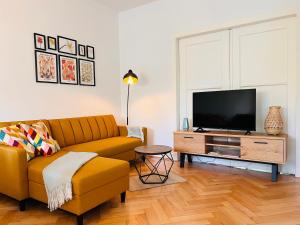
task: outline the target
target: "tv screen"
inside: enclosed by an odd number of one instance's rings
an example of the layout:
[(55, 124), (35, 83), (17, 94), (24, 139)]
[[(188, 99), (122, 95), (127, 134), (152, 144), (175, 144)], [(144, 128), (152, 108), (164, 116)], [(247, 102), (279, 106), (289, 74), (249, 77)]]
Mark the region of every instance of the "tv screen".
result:
[(246, 89), (244, 90), (216, 91), (212, 92), (201, 92), (193, 93), (193, 127), (203, 128), (222, 129), (235, 130), (256, 131), (256, 89)]

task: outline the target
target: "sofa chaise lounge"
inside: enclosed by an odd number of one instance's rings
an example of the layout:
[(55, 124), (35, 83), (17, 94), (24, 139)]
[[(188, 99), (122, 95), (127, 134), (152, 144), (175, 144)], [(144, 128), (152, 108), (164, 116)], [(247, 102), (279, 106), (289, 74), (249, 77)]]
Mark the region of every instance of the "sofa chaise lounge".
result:
[[(25, 150), (3, 145), (0, 145), (0, 192), (17, 200), (20, 202), (20, 210), (24, 212), (26, 199), (31, 198), (42, 202), (47, 203), (47, 196), (43, 180), (42, 172), (44, 168), (56, 159), (70, 151), (81, 152), (96, 152), (99, 156), (91, 160), (82, 167), (72, 178), (73, 192), (73, 199), (62, 206), (61, 209), (77, 215), (77, 224), (83, 224), (83, 214), (93, 208), (117, 195), (121, 194), (121, 202), (125, 202), (126, 192), (129, 186), (129, 165), (128, 161), (134, 160), (135, 155), (134, 148), (147, 143), (147, 129), (143, 128), (145, 139), (143, 144), (140, 139), (127, 137), (127, 130), (125, 126), (118, 126), (113, 115), (95, 116), (63, 119), (43, 120), (38, 120), (44, 122), (48, 128), (50, 133), (60, 146), (61, 150), (53, 155), (48, 157), (37, 157), (27, 162)], [(0, 128), (21, 122), (0, 122)], [(22, 121), (22, 123), (31, 124), (37, 122), (38, 121)]]

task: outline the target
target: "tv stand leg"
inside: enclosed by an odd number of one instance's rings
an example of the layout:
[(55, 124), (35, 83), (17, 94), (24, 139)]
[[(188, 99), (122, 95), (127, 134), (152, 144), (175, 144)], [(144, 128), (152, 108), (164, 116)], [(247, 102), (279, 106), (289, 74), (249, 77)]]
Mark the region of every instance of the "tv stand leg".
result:
[(278, 178), (278, 164), (272, 164), (272, 182), (277, 182)]
[(187, 156), (189, 164), (190, 163), (192, 163), (192, 155), (188, 154)]
[(185, 159), (186, 154), (184, 153), (180, 153), (180, 168), (183, 168), (184, 167)]

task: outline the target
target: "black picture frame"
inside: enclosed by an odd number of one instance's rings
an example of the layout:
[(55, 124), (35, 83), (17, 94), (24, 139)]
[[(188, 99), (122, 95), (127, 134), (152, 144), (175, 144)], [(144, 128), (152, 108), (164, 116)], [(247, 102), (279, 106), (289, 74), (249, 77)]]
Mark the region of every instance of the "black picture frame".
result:
[[(34, 45), (35, 49), (44, 50), (46, 50), (46, 43), (47, 45), (46, 40), (46, 36), (42, 34), (36, 33), (34, 33)], [(44, 44), (44, 48), (37, 46), (37, 36), (42, 36), (43, 38)]]
[[(78, 69), (78, 61), (76, 57), (74, 57), (67, 55), (58, 55), (58, 59), (59, 75), (59, 83), (62, 84), (73, 85), (77, 85), (79, 84), (78, 79), (79, 79), (78, 74), (79, 74)], [(76, 63), (76, 83), (74, 83), (62, 82), (61, 75), (61, 59), (62, 57), (74, 59)]]
[[(96, 86), (96, 82), (95, 71), (95, 61), (84, 59), (78, 59), (78, 76), (79, 84), (82, 86)], [(80, 62), (83, 61), (89, 62), (93, 64), (93, 72), (94, 84), (85, 84), (81, 83), (81, 75)]]
[[(84, 45), (78, 44), (78, 55), (81, 56), (85, 57), (86, 55), (86, 46)], [(82, 55), (80, 49), (81, 48), (85, 49), (84, 50), (84, 52)]]
[[(58, 64), (57, 54), (43, 51), (39, 50), (35, 50), (35, 70), (36, 78), (36, 82), (41, 83), (48, 83), (57, 84), (59, 79)], [(56, 66), (56, 81), (45, 81), (39, 80), (38, 70), (37, 55), (38, 53), (49, 54), (49, 55), (53, 55), (55, 56)]]
[[(53, 51), (57, 50), (57, 43), (56, 38), (51, 36), (47, 36), (47, 45), (49, 50), (55, 50)], [(50, 43), (50, 39), (53, 39), (55, 43), (55, 47), (53, 48), (51, 48)]]
[[(57, 48), (59, 53), (63, 53), (65, 54), (77, 56), (77, 40), (69, 38), (68, 38), (61, 36), (57, 36)], [(64, 45), (65, 46), (60, 46), (61, 42), (62, 39), (67, 40), (73, 42), (74, 46), (74, 51), (76, 52), (72, 53), (66, 51), (60, 50), (64, 47), (66, 46)]]
[[(86, 48), (86, 54), (88, 59), (95, 59), (95, 51), (93, 46), (91, 46), (87, 45)], [(91, 57), (89, 54), (89, 48), (91, 48), (93, 53), (93, 54)]]

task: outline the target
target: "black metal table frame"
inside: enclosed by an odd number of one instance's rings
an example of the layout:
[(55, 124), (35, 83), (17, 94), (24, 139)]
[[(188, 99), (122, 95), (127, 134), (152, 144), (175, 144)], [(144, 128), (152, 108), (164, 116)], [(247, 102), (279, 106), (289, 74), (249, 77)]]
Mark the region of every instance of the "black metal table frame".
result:
[[(169, 176), (172, 166), (173, 168), (174, 161), (173, 157), (170, 150), (170, 152), (162, 153), (151, 153), (144, 154), (146, 153), (140, 153), (136, 152), (135, 155), (135, 161), (134, 165), (139, 176), (139, 178), (143, 184), (162, 184), (166, 182)], [(154, 155), (160, 155), (161, 157), (156, 163), (152, 163), (147, 157), (148, 156), (152, 156)], [(161, 181), (155, 182), (147, 182), (147, 180), (152, 176), (157, 176), (159, 177)], [(150, 173), (144, 174), (142, 174), (142, 164), (146, 165), (147, 167), (150, 171)], [(162, 162), (163, 162), (165, 171), (165, 175), (158, 172), (159, 167)], [(168, 158), (172, 163), (171, 165), (168, 170), (165, 159)], [(142, 161), (140, 162), (138, 163), (138, 161)]]

